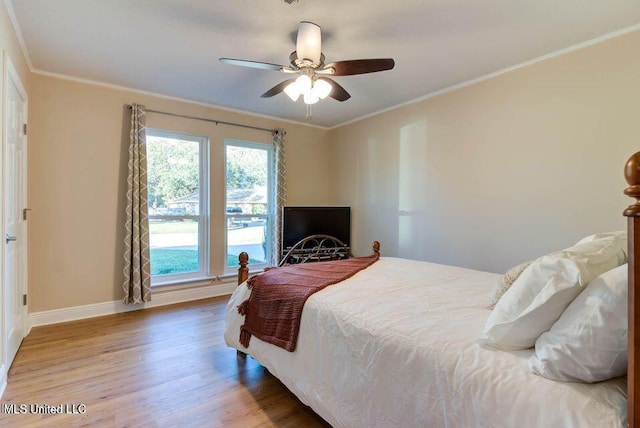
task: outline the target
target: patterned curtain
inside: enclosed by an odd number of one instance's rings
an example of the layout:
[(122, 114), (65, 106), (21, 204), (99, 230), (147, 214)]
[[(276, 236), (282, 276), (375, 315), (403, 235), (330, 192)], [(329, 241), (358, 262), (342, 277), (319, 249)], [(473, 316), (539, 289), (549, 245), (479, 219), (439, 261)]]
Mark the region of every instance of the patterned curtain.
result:
[(273, 237), (272, 242), (273, 246), (272, 249), (271, 264), (277, 265), (280, 259), (282, 208), (286, 202), (286, 181), (284, 137), (286, 133), (283, 129), (277, 129), (273, 135), (273, 158), (275, 177), (272, 184), (271, 194), (272, 200), (272, 217), (271, 232)]
[(133, 304), (151, 301), (149, 240), (147, 194), (147, 173), (145, 111), (144, 106), (133, 104), (131, 110), (131, 124), (128, 167), (127, 190), (125, 253), (124, 282), (123, 286), (124, 294), (124, 303)]

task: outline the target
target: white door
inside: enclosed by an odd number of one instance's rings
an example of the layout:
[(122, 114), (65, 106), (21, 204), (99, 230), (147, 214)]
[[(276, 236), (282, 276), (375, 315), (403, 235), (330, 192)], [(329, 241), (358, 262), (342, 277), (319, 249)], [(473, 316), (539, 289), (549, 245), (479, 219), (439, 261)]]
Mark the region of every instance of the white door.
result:
[(26, 333), (27, 308), (23, 301), (23, 295), (26, 295), (26, 280), (27, 276), (26, 263), (26, 222), (23, 218), (23, 209), (26, 205), (26, 138), (24, 126), (27, 115), (27, 99), (26, 92), (13, 66), (5, 54), (5, 76), (4, 161), (4, 232), (3, 242), (5, 246), (4, 267), (4, 318), (5, 361), (8, 370)]

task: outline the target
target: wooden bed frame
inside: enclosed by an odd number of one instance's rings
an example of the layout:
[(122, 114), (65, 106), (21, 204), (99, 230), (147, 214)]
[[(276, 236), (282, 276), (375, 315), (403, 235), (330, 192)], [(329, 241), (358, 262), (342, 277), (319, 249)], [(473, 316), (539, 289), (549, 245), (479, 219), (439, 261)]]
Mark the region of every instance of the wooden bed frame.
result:
[[(629, 186), (623, 191), (627, 195), (637, 200), (625, 210), (624, 214), (628, 219), (628, 331), (628, 343), (627, 408), (628, 428), (640, 428), (640, 297), (636, 298), (636, 287), (640, 285), (640, 264), (636, 258), (635, 248), (640, 245), (640, 151), (629, 158), (625, 166), (625, 178)], [(247, 280), (249, 274), (248, 263), (249, 255), (243, 251), (239, 256), (238, 285)], [(373, 248), (374, 252), (379, 253), (381, 244), (374, 240)], [(239, 350), (237, 355), (247, 356)]]
[(636, 298), (636, 288), (640, 279), (640, 264), (637, 259), (640, 254), (636, 255), (635, 248), (640, 245), (640, 152), (636, 152), (627, 162), (625, 168), (625, 178), (629, 186), (623, 193), (637, 200), (623, 212), (628, 219), (628, 279), (629, 283), (628, 294), (628, 371), (627, 378), (628, 384), (627, 388), (628, 398), (628, 426), (632, 428), (640, 428), (640, 298)]

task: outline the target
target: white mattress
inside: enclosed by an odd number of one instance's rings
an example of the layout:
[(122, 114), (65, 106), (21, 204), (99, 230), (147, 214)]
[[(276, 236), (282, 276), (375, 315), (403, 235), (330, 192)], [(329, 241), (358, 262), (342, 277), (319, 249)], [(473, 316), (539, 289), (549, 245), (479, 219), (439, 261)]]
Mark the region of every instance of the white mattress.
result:
[(623, 378), (592, 385), (556, 382), (529, 373), (526, 362), (532, 351), (506, 352), (482, 348), (475, 342), (490, 312), (486, 309), (487, 297), (500, 275), (437, 264), (385, 257), (342, 283), (328, 287), (310, 297), (304, 307), (296, 351), (291, 353), (253, 337), (248, 349), (239, 344), (239, 328), (244, 319), (235, 308), (251, 294), (244, 284), (236, 289), (227, 308), (225, 340), (229, 346), (247, 352), (276, 376), (305, 403), (335, 427), (626, 427), (626, 382)]

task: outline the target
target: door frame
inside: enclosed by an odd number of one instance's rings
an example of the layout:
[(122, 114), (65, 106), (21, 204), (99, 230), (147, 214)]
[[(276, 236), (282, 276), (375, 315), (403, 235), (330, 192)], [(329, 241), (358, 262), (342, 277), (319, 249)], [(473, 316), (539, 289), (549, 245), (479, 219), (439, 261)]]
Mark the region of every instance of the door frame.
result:
[[(4, 164), (6, 157), (7, 135), (7, 88), (10, 83), (15, 86), (24, 102), (23, 107), (24, 124), (28, 123), (28, 95), (23, 83), (6, 50), (3, 50), (3, 61), (2, 86), (0, 90), (0, 97), (2, 101), (2, 106), (0, 122), (0, 127), (2, 131), (2, 147), (0, 151), (0, 180), (2, 184), (2, 195), (0, 199), (1, 212), (0, 237), (4, 238), (6, 232), (5, 227), (6, 220), (4, 195), (9, 184), (6, 179)], [(6, 386), (8, 371), (10, 367), (8, 363), (7, 328), (5, 316), (6, 305), (5, 262), (5, 245), (2, 245), (0, 253), (1, 257), (0, 264), (0, 303), (3, 315), (0, 320), (1, 325), (0, 364), (0, 398)], [(21, 295), (27, 294), (28, 284), (28, 270), (27, 266), (28, 258), (27, 246), (28, 242), (28, 229), (26, 221), (22, 226), (23, 238), (22, 252), (19, 256), (23, 258), (22, 284), (19, 291)], [(23, 176), (23, 204), (27, 203), (28, 192), (27, 177), (28, 137), (23, 133), (23, 167), (21, 172)], [(28, 318), (28, 305), (23, 305), (22, 309), (23, 313), (22, 319), (23, 323), (22, 327), (23, 339), (27, 335), (30, 329)]]

